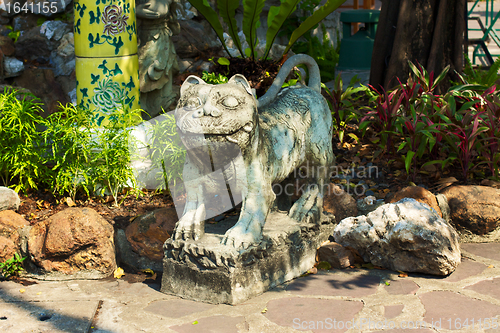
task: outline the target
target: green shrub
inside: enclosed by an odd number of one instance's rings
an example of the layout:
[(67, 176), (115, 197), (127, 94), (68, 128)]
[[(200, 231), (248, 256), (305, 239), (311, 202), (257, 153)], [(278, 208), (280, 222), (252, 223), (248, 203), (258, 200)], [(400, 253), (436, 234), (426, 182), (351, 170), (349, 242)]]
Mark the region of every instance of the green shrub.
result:
[(78, 191), (83, 190), (89, 197), (92, 186), (92, 182), (89, 176), (92, 144), (92, 129), (91, 116), (88, 110), (77, 108), (70, 104), (66, 106), (60, 105), (60, 111), (54, 113), (48, 117), (47, 129), (44, 133), (46, 143), (50, 147), (52, 167), (53, 174), (49, 183), (52, 192), (61, 196), (68, 194), (74, 199)]
[(45, 125), (46, 121), (40, 116), (41, 109), (41, 105), (36, 97), (30, 94), (9, 88), (5, 88), (3, 94), (0, 95), (0, 178), (4, 186), (14, 187), (15, 192), (25, 192), (33, 189), (37, 189), (40, 182), (48, 178), (48, 169), (45, 165), (45, 148), (43, 144), (43, 138), (41, 134), (41, 127)]
[(137, 143), (135, 139), (131, 134), (133, 128), (129, 126), (134, 120), (134, 114), (127, 112), (121, 114), (116, 112), (114, 117), (110, 117), (109, 121), (106, 125), (92, 129), (93, 135), (91, 147), (91, 155), (89, 169), (89, 177), (93, 185), (94, 193), (102, 196), (108, 191), (114, 199), (114, 205), (119, 206), (118, 195), (126, 188), (135, 193), (139, 193), (137, 187), (136, 179), (131, 164), (131, 160), (137, 156)]
[(169, 113), (164, 113), (158, 118), (162, 119), (158, 121), (150, 128), (149, 135), (153, 138), (152, 140), (151, 159), (153, 163), (153, 167), (163, 171), (157, 174), (157, 180), (160, 180), (164, 185), (167, 190), (170, 183), (175, 187), (178, 183), (182, 181), (183, 171), (185, 160), (186, 151), (177, 132), (176, 122), (173, 114)]
[(21, 257), (18, 253), (14, 253), (16, 254), (10, 259), (9, 259), (2, 263), (0, 263), (0, 271), (2, 274), (4, 278), (8, 278), (11, 276), (17, 276), (20, 272), (24, 270), (23, 265), (23, 261), (27, 258), (25, 257)]

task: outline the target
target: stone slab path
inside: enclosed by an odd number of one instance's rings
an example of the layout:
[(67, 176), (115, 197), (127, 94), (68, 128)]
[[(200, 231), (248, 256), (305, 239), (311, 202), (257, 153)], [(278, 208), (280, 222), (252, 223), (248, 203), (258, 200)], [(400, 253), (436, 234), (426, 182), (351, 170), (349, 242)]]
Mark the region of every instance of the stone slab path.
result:
[(0, 332), (72, 332), (126, 333), (145, 332), (215, 332), (219, 333), (242, 332), (365, 332), (447, 332), (452, 331), (500, 333), (500, 243), (484, 244), (462, 244), (462, 262), (454, 273), (446, 277), (438, 277), (412, 273), (407, 277), (400, 277), (398, 272), (374, 269), (356, 269), (321, 271), (317, 274), (299, 278), (239, 305), (215, 305), (191, 301), (160, 293), (157, 285), (141, 283), (129, 283), (123, 280), (43, 282), (26, 286), (9, 281), (0, 282)]

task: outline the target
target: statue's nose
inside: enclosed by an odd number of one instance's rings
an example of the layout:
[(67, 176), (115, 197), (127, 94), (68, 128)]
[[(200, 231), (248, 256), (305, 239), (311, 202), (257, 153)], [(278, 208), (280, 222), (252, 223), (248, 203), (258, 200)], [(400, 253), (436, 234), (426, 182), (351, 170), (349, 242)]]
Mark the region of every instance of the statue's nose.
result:
[(217, 108), (211, 105), (209, 105), (205, 104), (205, 105), (203, 108), (204, 115), (209, 115), (213, 117), (218, 117), (220, 116), (222, 112)]

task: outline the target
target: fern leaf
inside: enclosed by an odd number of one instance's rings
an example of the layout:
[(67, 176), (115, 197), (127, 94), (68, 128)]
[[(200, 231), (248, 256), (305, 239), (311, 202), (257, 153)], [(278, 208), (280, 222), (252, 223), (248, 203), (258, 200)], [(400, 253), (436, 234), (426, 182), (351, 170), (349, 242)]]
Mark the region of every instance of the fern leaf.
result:
[(279, 7), (271, 6), (268, 16), (268, 29), (266, 35), (266, 48), (265, 53), (263, 57), (265, 59), (268, 55), (276, 37), (279, 31), (282, 27), (286, 19), (295, 11), (300, 0), (284, 0)]
[(238, 27), (236, 23), (235, 16), (236, 9), (239, 7), (240, 1), (230, 0), (218, 0), (217, 3), (220, 15), (228, 27), (228, 32), (231, 37), (236, 45), (241, 55), (244, 57), (244, 53), (242, 49), (241, 42), (238, 35)]
[(243, 22), (243, 31), (250, 49), (250, 57), (255, 60), (255, 47), (257, 40), (257, 31), (256, 31), (260, 24), (260, 15), (262, 11), (264, 6), (265, 0), (243, 0), (244, 11)]
[(190, 4), (195, 7), (198, 11), (200, 13), (205, 17), (213, 29), (216, 33), (226, 52), (230, 55), (224, 40), (223, 34), (224, 32), (222, 26), (220, 22), (217, 14), (211, 7), (207, 0), (189, 0)]
[(289, 42), (283, 54), (285, 54), (289, 51), (292, 46), (301, 36), (312, 28), (327, 16), (343, 4), (347, 0), (329, 0), (317, 10), (300, 25), (297, 29), (293, 31)]
[(498, 78), (498, 72), (500, 68), (500, 57), (498, 58), (497, 58), (488, 71), (484, 81), (484, 83), (488, 85), (488, 87), (493, 86), (497, 80)]

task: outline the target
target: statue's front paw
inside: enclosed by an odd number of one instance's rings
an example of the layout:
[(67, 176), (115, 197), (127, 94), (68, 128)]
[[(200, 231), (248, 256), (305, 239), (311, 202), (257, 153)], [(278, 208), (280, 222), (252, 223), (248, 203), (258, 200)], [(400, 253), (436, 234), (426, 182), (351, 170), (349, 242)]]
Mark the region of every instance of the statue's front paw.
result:
[(199, 206), (198, 209), (186, 212), (182, 218), (177, 222), (174, 232), (173, 237), (172, 235), (173, 240), (198, 240), (203, 237), (205, 232), (204, 223), (204, 216), (201, 216), (201, 209)]
[(237, 224), (227, 231), (224, 236), (221, 242), (222, 244), (233, 247), (238, 250), (247, 248), (252, 245), (259, 243), (261, 238), (261, 232), (256, 231), (252, 231)]

